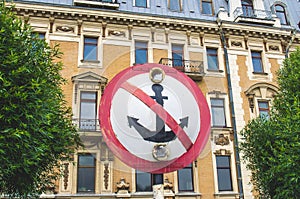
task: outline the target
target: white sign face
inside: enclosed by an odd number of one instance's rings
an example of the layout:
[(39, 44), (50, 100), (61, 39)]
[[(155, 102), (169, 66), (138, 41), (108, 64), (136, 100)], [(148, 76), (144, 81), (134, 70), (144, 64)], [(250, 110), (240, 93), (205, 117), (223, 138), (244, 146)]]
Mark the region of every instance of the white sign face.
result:
[(156, 64), (145, 64), (126, 69), (117, 75), (108, 85), (101, 100), (99, 115), (103, 136), (108, 145), (118, 158), (129, 165), (137, 169), (148, 172), (157, 173), (168, 172), (182, 168), (186, 166), (196, 159), (208, 139), (210, 123), (210, 116), (208, 107), (205, 98), (196, 84), (184, 74), (179, 72), (172, 68)]
[[(139, 124), (152, 132), (156, 132), (156, 120), (157, 114), (142, 101), (124, 89), (119, 89), (115, 94), (112, 100), (111, 119), (112, 128), (121, 144), (131, 153), (134, 154), (140, 158), (150, 161), (159, 161), (152, 156), (152, 151), (157, 142), (153, 142), (144, 140), (141, 134), (134, 127), (130, 127), (127, 122), (119, 122), (127, 119), (128, 116), (137, 119), (138, 124)], [(163, 108), (175, 119), (178, 124), (180, 124), (180, 119), (187, 118), (188, 123), (183, 129), (190, 139), (193, 144), (196, 141), (200, 127), (200, 112), (196, 107), (198, 106), (196, 101), (190, 91), (180, 82), (170, 76), (166, 76), (161, 85), (163, 89), (161, 93), (168, 98), (163, 100)], [(149, 96), (156, 96), (152, 88), (153, 83), (149, 78), (149, 74), (140, 74), (127, 80), (128, 83), (140, 89)], [(159, 142), (162, 143), (166, 143), (169, 150), (169, 155), (166, 160), (173, 160), (187, 152), (187, 150), (183, 145), (179, 139), (175, 139), (168, 142)], [(172, 131), (169, 126), (165, 125), (165, 133)], [(179, 95), (175, 93), (180, 93), (180, 97)]]

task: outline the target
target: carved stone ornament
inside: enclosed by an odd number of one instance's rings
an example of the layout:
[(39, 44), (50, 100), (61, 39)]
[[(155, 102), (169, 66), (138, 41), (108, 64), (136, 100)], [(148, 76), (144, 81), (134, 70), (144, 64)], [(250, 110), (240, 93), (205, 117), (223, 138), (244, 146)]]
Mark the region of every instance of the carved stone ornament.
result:
[(65, 26), (57, 26), (56, 29), (56, 31), (61, 32), (74, 32), (74, 28), (73, 27)]
[(269, 48), (269, 50), (275, 51), (279, 51), (279, 46), (275, 45), (270, 45)]
[(117, 194), (128, 194), (129, 192), (130, 184), (127, 182), (126, 181), (124, 178), (121, 178), (119, 182), (115, 183), (117, 184)]
[(64, 186), (65, 191), (66, 190), (68, 186), (68, 182), (69, 172), (69, 163), (65, 163), (64, 166), (63, 178)]
[(231, 41), (231, 46), (236, 47), (241, 47), (242, 49), (242, 42), (238, 41)]
[(104, 184), (106, 191), (108, 189), (108, 185), (109, 175), (109, 171), (108, 167), (109, 165), (108, 164), (104, 164)]
[(215, 141), (216, 145), (222, 145), (220, 146), (228, 145), (229, 144), (229, 140), (228, 136), (224, 136), (224, 134), (220, 134), (219, 137), (215, 136)]
[(167, 191), (172, 191), (173, 189), (173, 185), (171, 181), (170, 183), (168, 178), (165, 178), (164, 183), (164, 190)]
[(125, 32), (124, 31), (110, 30), (108, 33), (109, 36), (113, 35), (114, 36), (120, 36), (125, 37)]

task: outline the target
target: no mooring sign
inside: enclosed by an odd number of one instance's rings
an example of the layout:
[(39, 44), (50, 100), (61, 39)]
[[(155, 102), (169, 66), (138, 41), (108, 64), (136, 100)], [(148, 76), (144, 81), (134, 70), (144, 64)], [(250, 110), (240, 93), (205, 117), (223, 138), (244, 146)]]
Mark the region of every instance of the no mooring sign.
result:
[(196, 159), (204, 147), (209, 136), (210, 124), (210, 112), (205, 98), (197, 85), (189, 77), (173, 68), (157, 64), (143, 64), (130, 67), (122, 71), (113, 78), (107, 86), (101, 99), (99, 114), (100, 124), (104, 140), (115, 155), (126, 164), (134, 168), (145, 172), (156, 173), (164, 173), (174, 171), (183, 168)]

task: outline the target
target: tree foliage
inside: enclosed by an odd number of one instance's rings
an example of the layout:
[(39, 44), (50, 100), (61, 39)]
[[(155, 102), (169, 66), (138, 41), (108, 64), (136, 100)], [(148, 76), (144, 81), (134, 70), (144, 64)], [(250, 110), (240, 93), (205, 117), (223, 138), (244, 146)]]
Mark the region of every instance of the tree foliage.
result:
[(245, 127), (241, 133), (245, 140), (241, 144), (241, 149), (244, 155), (244, 160), (246, 160), (248, 168), (253, 171), (253, 181), (255, 186), (259, 192), (261, 198), (282, 199), (282, 198), (289, 199), (300, 198), (300, 111), (300, 47), (295, 52), (291, 53), (290, 57), (284, 60), (283, 68), (279, 69), (278, 76), (279, 93), (274, 100), (271, 115), (269, 119), (259, 117), (253, 120)]
[(35, 196), (53, 185), (54, 180), (58, 177), (60, 163), (65, 160), (69, 159), (74, 151), (80, 144), (79, 137), (75, 128), (72, 124), (70, 108), (66, 106), (61, 86), (66, 82), (61, 75), (62, 63), (52, 61), (58, 57), (60, 53), (57, 47), (52, 48), (44, 41), (33, 35), (30, 27), (22, 22), (12, 11), (12, 7), (6, 7), (4, 2), (0, 0), (0, 105), (0, 194), (4, 194), (10, 197), (18, 197), (25, 198), (29, 196)]

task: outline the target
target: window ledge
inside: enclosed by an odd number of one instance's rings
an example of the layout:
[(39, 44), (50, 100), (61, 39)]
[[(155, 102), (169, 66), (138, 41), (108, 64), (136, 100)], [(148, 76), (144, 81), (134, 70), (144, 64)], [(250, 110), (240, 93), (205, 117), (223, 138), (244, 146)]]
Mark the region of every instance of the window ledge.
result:
[(218, 73), (223, 73), (225, 71), (218, 69), (220, 70), (207, 69), (208, 72), (212, 72), (213, 74), (213, 72)]
[(251, 72), (255, 75), (268, 75), (268, 73), (262, 72)]
[(233, 196), (237, 196), (240, 194), (237, 192), (229, 191), (225, 191), (223, 192), (215, 193), (214, 196), (224, 197)]
[(197, 192), (179, 192), (174, 195), (176, 196), (191, 196), (192, 197), (197, 196), (201, 196), (201, 193)]
[(89, 63), (94, 64), (98, 64), (101, 62), (98, 60), (79, 60), (83, 63)]

